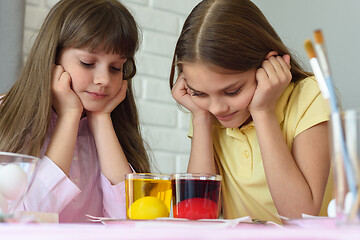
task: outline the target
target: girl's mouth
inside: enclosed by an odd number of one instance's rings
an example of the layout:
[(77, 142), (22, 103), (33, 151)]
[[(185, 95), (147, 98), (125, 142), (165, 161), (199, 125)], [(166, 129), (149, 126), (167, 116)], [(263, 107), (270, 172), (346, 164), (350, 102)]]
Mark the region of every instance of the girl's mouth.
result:
[(214, 116), (220, 121), (228, 121), (238, 112), (235, 112), (228, 115), (220, 116)]
[(102, 93), (94, 92), (87, 92), (92, 98), (97, 99), (102, 99), (106, 97), (107, 95)]

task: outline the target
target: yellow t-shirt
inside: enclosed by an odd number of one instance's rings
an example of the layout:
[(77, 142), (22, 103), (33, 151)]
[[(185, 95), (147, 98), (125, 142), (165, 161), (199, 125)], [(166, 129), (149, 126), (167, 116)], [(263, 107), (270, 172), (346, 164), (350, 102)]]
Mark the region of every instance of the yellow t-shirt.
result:
[[(272, 221), (278, 223), (282, 223), (268, 188), (259, 146), (253, 122), (239, 128), (226, 128), (217, 122), (213, 129), (213, 139), (216, 161), (223, 179), (222, 186), (222, 192), (223, 214), (224, 218), (237, 218), (245, 216), (249, 216), (253, 219)], [(276, 114), (286, 142), (291, 150), (294, 139), (298, 134), (311, 127), (322, 122), (329, 120), (330, 111), (328, 105), (324, 100), (321, 94), (316, 81), (313, 77), (309, 77), (296, 83), (290, 83), (279, 99), (276, 108)], [(324, 216), (329, 202), (332, 198), (332, 174), (330, 174), (327, 186), (320, 215)], [(189, 136), (192, 136), (192, 125), (189, 131)]]

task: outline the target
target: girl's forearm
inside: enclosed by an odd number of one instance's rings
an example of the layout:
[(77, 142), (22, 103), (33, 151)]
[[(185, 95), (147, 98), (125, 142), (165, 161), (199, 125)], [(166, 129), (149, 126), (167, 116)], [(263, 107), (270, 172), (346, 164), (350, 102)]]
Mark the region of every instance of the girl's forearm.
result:
[(68, 177), (70, 169), (77, 138), (78, 129), (80, 118), (80, 116), (71, 117), (65, 116), (59, 116), (54, 131), (47, 149), (45, 155), (51, 159)]
[(130, 168), (129, 164), (123, 150), (119, 142), (114, 129), (110, 115), (101, 115), (97, 116), (91, 116), (91, 128), (93, 132), (97, 149), (101, 170), (104, 176), (114, 185), (125, 180), (125, 174), (132, 172)]
[(271, 113), (269, 114), (261, 114), (252, 116), (256, 127), (256, 131), (261, 152), (265, 172), (268, 184), (272, 197), (280, 215), (288, 217), (301, 217), (301, 213), (317, 215), (321, 206), (321, 201), (316, 199), (319, 194), (314, 191), (305, 178), (298, 166), (286, 143), (275, 114)]
[(216, 173), (216, 167), (215, 163), (213, 150), (212, 131), (212, 117), (209, 113), (205, 115), (199, 116), (193, 116), (193, 135), (191, 145), (191, 150), (189, 162), (188, 167), (188, 173)]

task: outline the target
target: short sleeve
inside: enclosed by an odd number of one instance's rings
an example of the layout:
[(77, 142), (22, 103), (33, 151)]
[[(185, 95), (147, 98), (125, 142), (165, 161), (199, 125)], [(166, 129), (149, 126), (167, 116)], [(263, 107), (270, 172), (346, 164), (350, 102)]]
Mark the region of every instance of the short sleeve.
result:
[(315, 79), (312, 77), (304, 80), (299, 83), (295, 88), (292, 95), (292, 102), (289, 106), (292, 108), (289, 112), (288, 118), (294, 122), (295, 126), (294, 137), (295, 137), (302, 132), (322, 122), (328, 121), (330, 117), (330, 111), (328, 102), (324, 99), (321, 93), (317, 83)]
[(319, 94), (314, 100), (309, 107), (304, 113), (302, 118), (301, 119), (298, 124), (295, 132), (295, 136), (307, 129), (313, 126), (322, 122), (328, 121), (330, 117), (329, 107), (326, 104), (321, 94)]
[(188, 137), (191, 138), (193, 137), (193, 127), (192, 120), (193, 116), (191, 114), (189, 125), (188, 133)]
[(323, 98), (317, 83), (314, 77), (309, 77), (296, 83), (293, 89), (286, 98), (282, 99), (283, 105), (279, 112), (281, 111), (283, 115), (283, 119), (281, 122), (281, 127), (287, 144), (291, 150), (292, 144), (296, 136), (306, 130), (322, 122), (328, 121), (330, 117), (330, 109), (327, 101)]

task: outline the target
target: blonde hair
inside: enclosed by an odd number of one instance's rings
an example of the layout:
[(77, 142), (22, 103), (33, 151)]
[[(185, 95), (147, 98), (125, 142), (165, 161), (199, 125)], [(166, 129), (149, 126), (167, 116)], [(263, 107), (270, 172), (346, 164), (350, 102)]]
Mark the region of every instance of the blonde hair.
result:
[(128, 89), (125, 100), (115, 108), (111, 115), (116, 134), (129, 162), (137, 172), (150, 172), (149, 157), (141, 134), (139, 120), (132, 87), (132, 78), (136, 72), (134, 56), (139, 47), (139, 36), (138, 27), (131, 13), (117, 0), (89, 0), (85, 1), (73, 0), (61, 0), (51, 9), (42, 26), (30, 52), (26, 63), (18, 79), (13, 86), (2, 99), (0, 107), (0, 150), (4, 151), (28, 154), (38, 156), (44, 143), (50, 119), (52, 105), (51, 100), (51, 87), (52, 71), (61, 50), (69, 47), (76, 48), (86, 47), (92, 50), (102, 50), (108, 53), (112, 52), (126, 56), (128, 61), (124, 64), (124, 79), (128, 79)]
[[(184, 24), (179, 38), (176, 45), (170, 76), (170, 88), (172, 88), (174, 83), (175, 68), (177, 67), (179, 74), (182, 70), (180, 65), (185, 62), (201, 62), (209, 65), (231, 70), (243, 72), (260, 67), (266, 56), (270, 51), (275, 51), (281, 56), (290, 52), (257, 6), (251, 0), (203, 0), (194, 8), (187, 18)], [(295, 82), (304, 78), (312, 74), (303, 70), (298, 62), (291, 55), (291, 63), (292, 81)]]

